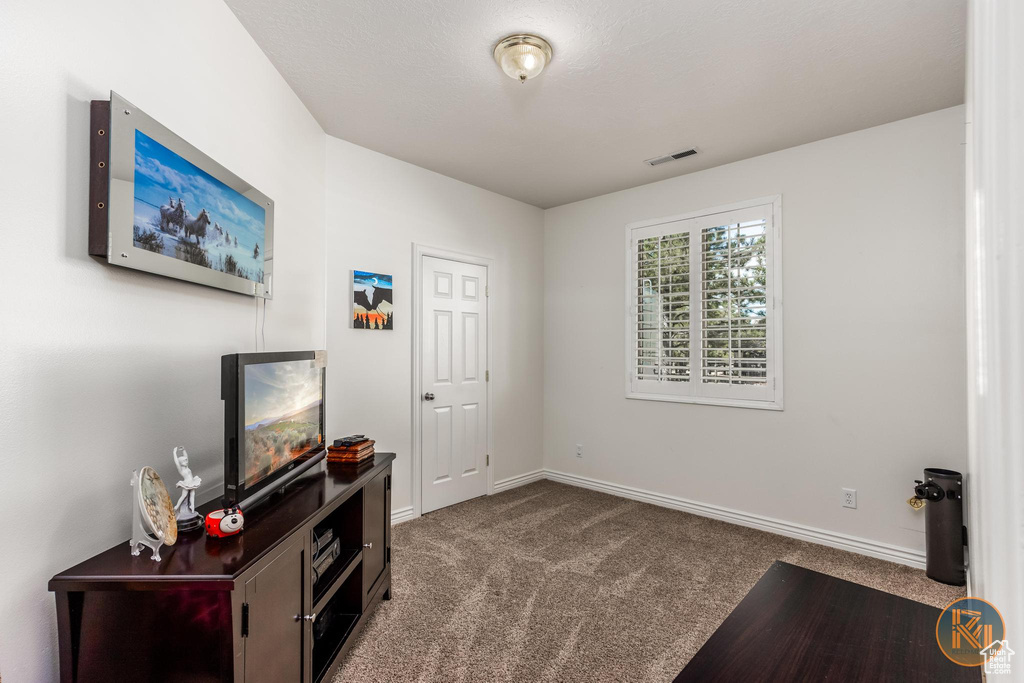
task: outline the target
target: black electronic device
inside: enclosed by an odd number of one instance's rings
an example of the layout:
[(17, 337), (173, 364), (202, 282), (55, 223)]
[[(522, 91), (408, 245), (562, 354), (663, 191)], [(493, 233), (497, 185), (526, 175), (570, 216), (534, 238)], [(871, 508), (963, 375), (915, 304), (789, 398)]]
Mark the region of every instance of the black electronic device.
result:
[(963, 506), (962, 502), (963, 476), (960, 472), (938, 468), (925, 468), (923, 480), (915, 480), (915, 497), (925, 502), (926, 552), (926, 575), (933, 580), (950, 585), (961, 586), (966, 584), (965, 550), (966, 540), (966, 529), (963, 524)]
[(316, 641), (320, 640), (330, 624), (333, 616), (333, 605), (330, 604), (317, 614), (313, 624), (313, 636)]
[(313, 546), (312, 551), (314, 562), (318, 559), (321, 553), (329, 548), (331, 543), (334, 539), (334, 531), (330, 526), (320, 531), (314, 531)]
[(353, 435), (334, 440), (333, 445), (336, 448), (342, 448), (360, 443), (366, 440), (366, 436), (361, 434), (359, 435)]
[(325, 573), (339, 555), (341, 551), (340, 539), (335, 539), (321, 554), (313, 564), (313, 583), (315, 584)]
[(225, 406), (225, 506), (238, 505), (248, 512), (260, 501), (311, 467), (326, 455), (324, 440), (324, 401), (326, 374), (326, 353), (321, 351), (230, 354), (222, 357), (222, 396)]

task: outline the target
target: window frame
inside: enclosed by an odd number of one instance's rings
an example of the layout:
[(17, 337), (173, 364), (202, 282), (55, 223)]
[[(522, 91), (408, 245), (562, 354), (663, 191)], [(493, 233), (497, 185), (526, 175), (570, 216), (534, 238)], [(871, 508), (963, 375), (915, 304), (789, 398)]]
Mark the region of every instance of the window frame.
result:
[[(630, 223), (625, 226), (625, 390), (627, 399), (649, 400), (782, 411), (784, 406), (782, 260), (782, 196), (774, 195), (661, 218)], [(702, 251), (701, 230), (720, 223), (717, 215), (751, 209), (763, 209), (771, 224), (766, 229), (766, 263), (767, 267), (766, 296), (768, 307), (766, 326), (767, 385), (763, 388), (701, 384), (702, 351), (702, 339), (699, 333), (703, 316)], [(689, 380), (684, 382), (645, 381), (635, 378), (638, 337), (637, 274), (638, 266), (637, 239), (674, 233), (690, 231), (689, 243), (690, 273), (689, 302), (690, 317), (689, 358)]]

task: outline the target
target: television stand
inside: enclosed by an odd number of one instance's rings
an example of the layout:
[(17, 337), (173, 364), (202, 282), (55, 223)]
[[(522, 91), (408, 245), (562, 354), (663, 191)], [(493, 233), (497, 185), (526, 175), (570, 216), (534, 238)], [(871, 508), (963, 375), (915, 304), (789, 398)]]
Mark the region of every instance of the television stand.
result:
[[(372, 464), (357, 471), (324, 461), (287, 485), (284, 491), (246, 517), (242, 533), (219, 540), (198, 532), (180, 535), (176, 544), (162, 549), (162, 561), (152, 561), (147, 553), (134, 557), (122, 543), (53, 577), (48, 586), (56, 595), (61, 683), (83, 683), (134, 680), (154, 682), (317, 683), (331, 680), (352, 642), (380, 601), (391, 599), (390, 523), (392, 453), (377, 453)], [(337, 556), (314, 582), (314, 538), (329, 529), (340, 544)], [(216, 500), (199, 508), (204, 515), (220, 506)]]

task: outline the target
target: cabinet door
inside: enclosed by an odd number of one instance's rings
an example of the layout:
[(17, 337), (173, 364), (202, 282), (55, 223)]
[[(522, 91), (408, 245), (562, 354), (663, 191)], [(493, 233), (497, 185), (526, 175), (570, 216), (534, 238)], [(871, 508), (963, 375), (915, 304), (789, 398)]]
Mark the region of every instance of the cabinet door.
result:
[(303, 679), (303, 666), (305, 623), (303, 615), (304, 580), (305, 570), (304, 543), (300, 540), (290, 546), (245, 584), (245, 594), (248, 607), (248, 634), (244, 642), (246, 683), (301, 683)]
[(385, 557), (389, 526), (388, 511), (388, 492), (389, 470), (385, 470), (372, 479), (363, 489), (364, 510), (363, 515), (363, 606), (365, 607), (378, 579), (385, 569)]

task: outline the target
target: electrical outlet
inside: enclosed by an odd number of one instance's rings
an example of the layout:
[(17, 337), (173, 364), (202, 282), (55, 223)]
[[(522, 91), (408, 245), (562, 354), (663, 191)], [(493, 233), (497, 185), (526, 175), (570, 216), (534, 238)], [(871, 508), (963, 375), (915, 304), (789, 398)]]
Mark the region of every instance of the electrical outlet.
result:
[(583, 445), (581, 444), (577, 444), (576, 447), (576, 457), (578, 458), (582, 458), (583, 456)]
[(842, 507), (857, 509), (857, 493), (856, 489), (844, 488), (842, 490)]

